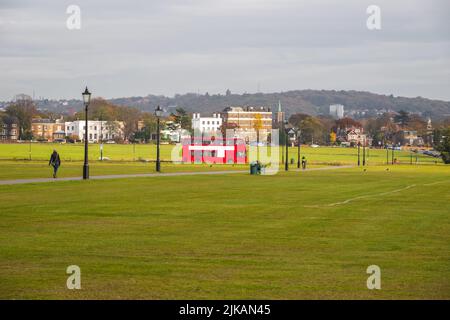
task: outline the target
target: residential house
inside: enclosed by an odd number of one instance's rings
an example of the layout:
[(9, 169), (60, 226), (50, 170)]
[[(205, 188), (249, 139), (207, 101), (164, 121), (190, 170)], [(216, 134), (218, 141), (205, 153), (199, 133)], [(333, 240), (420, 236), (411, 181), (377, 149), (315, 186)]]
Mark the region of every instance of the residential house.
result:
[[(124, 138), (124, 121), (108, 121), (88, 120), (88, 141), (94, 143), (100, 142), (109, 141), (119, 140)], [(85, 120), (78, 120), (71, 122), (65, 122), (65, 132), (66, 136), (76, 140), (84, 141), (85, 131)]]
[(55, 140), (59, 140), (64, 139), (64, 134), (65, 124), (62, 118), (57, 120), (47, 119), (33, 119), (32, 121), (31, 128), (34, 139), (41, 141), (47, 141), (51, 142)]
[(19, 125), (17, 119), (13, 117), (4, 115), (6, 116), (4, 116), (0, 117), (0, 142), (14, 142), (18, 140), (19, 138)]

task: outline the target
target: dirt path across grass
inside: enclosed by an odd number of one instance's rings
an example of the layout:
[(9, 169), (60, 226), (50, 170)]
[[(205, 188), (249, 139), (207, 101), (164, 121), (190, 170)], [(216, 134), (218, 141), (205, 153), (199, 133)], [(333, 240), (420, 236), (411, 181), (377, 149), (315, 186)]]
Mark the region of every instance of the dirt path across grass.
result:
[[(175, 176), (200, 175), (212, 175), (227, 174), (248, 173), (248, 170), (225, 170), (221, 171), (209, 171), (187, 172), (158, 173), (140, 174), (131, 174), (109, 175), (90, 176), (90, 180), (114, 179), (131, 178), (152, 177)], [(0, 185), (12, 185), (34, 183), (43, 183), (65, 181), (77, 181), (82, 180), (82, 177), (66, 177), (57, 179), (49, 178), (35, 178), (27, 179), (5, 180), (0, 180)], [(304, 170), (298, 169), (291, 169), (291, 171), (314, 171), (329, 170), (351, 168), (354, 166), (332, 166), (328, 167), (313, 168)], [(280, 167), (280, 173), (282, 170)]]

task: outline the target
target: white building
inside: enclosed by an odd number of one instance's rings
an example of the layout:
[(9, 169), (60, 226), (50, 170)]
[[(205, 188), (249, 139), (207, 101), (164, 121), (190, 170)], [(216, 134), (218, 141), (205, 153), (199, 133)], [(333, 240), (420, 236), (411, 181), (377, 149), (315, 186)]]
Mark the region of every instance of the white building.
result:
[(220, 115), (221, 114), (215, 114), (214, 113), (212, 117), (201, 117), (199, 113), (195, 113), (193, 114), (192, 123), (192, 128), (194, 131), (197, 130), (201, 132), (215, 132), (220, 131), (220, 129), (222, 125), (222, 119)]
[(344, 116), (344, 106), (341, 104), (332, 104), (334, 105), (330, 105), (329, 110), (329, 114), (333, 117), (338, 119), (342, 119)]
[(159, 132), (161, 133), (161, 138), (169, 141), (178, 143), (182, 141), (180, 140), (184, 138), (190, 137), (190, 133), (186, 130), (181, 128), (181, 125), (172, 121), (168, 121), (163, 125), (163, 129)]
[[(98, 121), (88, 120), (88, 141), (90, 142), (109, 141), (117, 139), (123, 139), (124, 125), (123, 121)], [(84, 141), (85, 129), (85, 120), (79, 120), (71, 122), (65, 122), (65, 132), (66, 136), (70, 137), (74, 137), (75, 139)]]

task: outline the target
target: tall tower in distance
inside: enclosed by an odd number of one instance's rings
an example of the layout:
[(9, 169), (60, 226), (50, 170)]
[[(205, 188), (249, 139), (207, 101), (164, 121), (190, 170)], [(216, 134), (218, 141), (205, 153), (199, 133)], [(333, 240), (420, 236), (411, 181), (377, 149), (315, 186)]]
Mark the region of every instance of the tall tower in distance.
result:
[(276, 113), (276, 120), (277, 124), (282, 124), (284, 121), (284, 111), (283, 113), (281, 107), (281, 103), (282, 102), (278, 101), (278, 109)]

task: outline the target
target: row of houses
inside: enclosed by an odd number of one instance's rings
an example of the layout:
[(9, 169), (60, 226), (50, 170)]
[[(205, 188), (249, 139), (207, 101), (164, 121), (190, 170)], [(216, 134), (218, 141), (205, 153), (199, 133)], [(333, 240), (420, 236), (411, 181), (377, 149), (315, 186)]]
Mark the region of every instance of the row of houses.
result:
[[(277, 111), (273, 113), (270, 107), (242, 106), (227, 107), (221, 112), (215, 113), (210, 116), (201, 116), (199, 112), (192, 115), (191, 126), (192, 131), (210, 135), (218, 135), (223, 129), (232, 130), (234, 137), (239, 138), (248, 143), (252, 141), (267, 142), (271, 133), (272, 128), (280, 128), (285, 119), (284, 113), (281, 109), (281, 105), (279, 102)], [(68, 122), (61, 118), (56, 120), (50, 119), (33, 119), (31, 125), (31, 131), (34, 139), (39, 141), (58, 142), (68, 139), (76, 141), (84, 141), (85, 129), (85, 120), (79, 120)], [(123, 121), (110, 121), (88, 120), (89, 132), (88, 141), (93, 143), (123, 140), (125, 125)], [(364, 132), (363, 127), (352, 127), (350, 128), (338, 128), (330, 142), (336, 141), (343, 145), (372, 145), (372, 138)], [(3, 117), (0, 122), (0, 141), (17, 141), (19, 136), (19, 128), (17, 122), (11, 117)], [(170, 121), (166, 121), (166, 127), (162, 126), (161, 134), (163, 138), (178, 143), (184, 136), (190, 135), (190, 131), (182, 130), (180, 126)], [(399, 130), (394, 138), (400, 145), (423, 145), (424, 141), (415, 131)], [(144, 127), (143, 121), (139, 121), (137, 127), (138, 131)], [(432, 132), (431, 120), (429, 120), (427, 131)], [(336, 112), (341, 110), (336, 107)]]
[[(41, 141), (55, 142), (64, 141), (66, 138), (77, 141), (84, 141), (85, 131), (86, 124), (84, 120), (78, 120), (70, 122), (66, 122), (61, 119), (54, 120), (46, 119), (34, 119), (32, 122), (31, 129), (34, 139)], [(88, 142), (95, 143), (102, 141), (111, 141), (123, 139), (124, 133), (124, 121), (108, 121), (88, 120)]]

